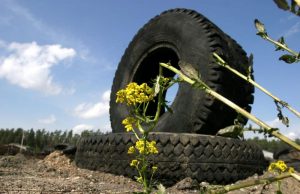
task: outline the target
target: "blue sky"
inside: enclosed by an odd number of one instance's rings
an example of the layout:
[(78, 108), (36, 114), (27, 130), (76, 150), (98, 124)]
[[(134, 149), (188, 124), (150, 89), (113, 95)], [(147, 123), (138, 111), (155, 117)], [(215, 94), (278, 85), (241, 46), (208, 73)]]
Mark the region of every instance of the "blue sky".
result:
[[(100, 129), (104, 131), (110, 130), (108, 110), (109, 93), (116, 68), (121, 57), (128, 44), (139, 29), (153, 17), (168, 9), (180, 7), (193, 9), (203, 14), (243, 46), (248, 54), (254, 53), (254, 63), (255, 79), (275, 94), (296, 108), (300, 109), (299, 93), (300, 87), (300, 64), (288, 65), (277, 60), (281, 53), (274, 52), (274, 46), (255, 35), (256, 31), (253, 22), (256, 17), (264, 23), (270, 36), (276, 39), (285, 35), (287, 44), (295, 50), (300, 50), (300, 18), (278, 9), (272, 1), (232, 1), (210, 0), (212, 1), (154, 0), (150, 1), (140, 0), (121, 1), (115, 0), (93, 0), (87, 1), (75, 0), (71, 1), (63, 0), (28, 1), (0, 0), (0, 105), (0, 128), (16, 128), (33, 129), (44, 128), (50, 130), (60, 129), (65, 130), (74, 129), (78, 132), (84, 128)], [(290, 117), (291, 123), (290, 128), (282, 127), (276, 118), (277, 113), (273, 101), (256, 90), (252, 113), (273, 126), (282, 128), (282, 132), (293, 138), (300, 137), (300, 121), (285, 110), (286, 115)]]

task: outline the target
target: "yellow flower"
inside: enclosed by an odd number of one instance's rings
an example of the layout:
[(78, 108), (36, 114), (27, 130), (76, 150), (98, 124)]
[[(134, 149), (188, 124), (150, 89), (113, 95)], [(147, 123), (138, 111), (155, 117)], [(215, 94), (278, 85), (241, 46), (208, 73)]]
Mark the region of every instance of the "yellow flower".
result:
[(126, 88), (121, 90), (116, 93), (117, 97), (116, 102), (119, 103), (125, 103), (128, 105), (134, 105), (150, 101), (153, 99), (154, 95), (154, 93), (152, 89), (145, 83), (138, 85), (137, 83), (133, 82), (129, 84), (128, 84)]
[(289, 167), (288, 172), (291, 173), (295, 173), (295, 171), (293, 167)]
[(138, 160), (135, 159), (131, 161), (130, 166), (137, 166), (139, 164)]
[(165, 87), (166, 86), (169, 84), (170, 80), (170, 78), (162, 77), (162, 83)]
[(137, 182), (142, 183), (143, 183), (143, 178), (142, 177), (138, 177), (137, 180)]
[(121, 90), (117, 92), (116, 95), (117, 97), (116, 102), (119, 103), (123, 103), (125, 100), (125, 95), (124, 90)]
[(276, 172), (280, 174), (287, 171), (288, 170), (290, 170), (284, 162), (285, 161), (279, 160), (276, 162), (274, 162), (269, 165), (268, 170), (268, 171), (272, 172)]
[(138, 140), (135, 145), (135, 147), (139, 152), (140, 153), (144, 153), (145, 152), (144, 149), (145, 149), (144, 142), (143, 140)]
[(154, 172), (159, 168), (157, 166), (152, 166), (152, 171)]
[(132, 147), (129, 147), (128, 152), (128, 154), (132, 154), (136, 151), (135, 150), (134, 146), (130, 146)]
[(149, 152), (155, 154), (159, 153), (158, 152), (157, 148), (156, 147), (156, 142), (155, 141), (151, 141), (148, 146)]
[(133, 126), (135, 126), (136, 120), (134, 117), (129, 117), (125, 118), (122, 122), (122, 123), (124, 126), (127, 132), (133, 131)]
[[(157, 148), (156, 147), (156, 142), (154, 141), (149, 142), (149, 141), (145, 140), (147, 141), (142, 140), (138, 140), (135, 145), (135, 147), (139, 152), (140, 154), (144, 154), (148, 155), (149, 154), (157, 154), (158, 152)], [(146, 141), (146, 145), (145, 147), (145, 143)]]

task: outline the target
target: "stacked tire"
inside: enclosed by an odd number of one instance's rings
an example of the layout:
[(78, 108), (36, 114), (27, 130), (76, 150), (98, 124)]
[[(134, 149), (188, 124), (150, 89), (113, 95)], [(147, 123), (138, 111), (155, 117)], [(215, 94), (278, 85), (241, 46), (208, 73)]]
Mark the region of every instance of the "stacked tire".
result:
[[(150, 158), (151, 163), (158, 166), (159, 170), (156, 174), (156, 179), (166, 185), (171, 185), (186, 177), (191, 177), (194, 181), (199, 182), (206, 181), (211, 183), (226, 184), (245, 178), (263, 170), (264, 168), (264, 157), (259, 147), (250, 143), (236, 139), (214, 136), (196, 134), (176, 133), (150, 133), (150, 140), (156, 140), (159, 153)], [(119, 175), (124, 175), (132, 178), (137, 175), (135, 169), (128, 165), (134, 156), (127, 153), (129, 147), (135, 144), (136, 139), (134, 135), (129, 133), (110, 133), (112, 134), (82, 138), (77, 149), (76, 160), (79, 167), (111, 173)]]
[[(122, 57), (115, 75), (111, 92), (110, 111), (110, 117), (113, 133), (99, 136), (82, 138), (79, 142), (75, 160), (79, 167), (133, 177), (136, 175), (135, 169), (129, 166), (133, 156), (127, 154), (128, 147), (134, 145), (136, 139), (133, 134), (126, 133), (121, 121), (128, 116), (129, 110), (125, 105), (116, 103), (116, 92), (131, 82), (144, 83), (151, 85), (151, 81), (158, 75), (159, 67), (159, 62), (169, 62), (178, 69), (178, 62), (182, 61), (192, 64), (199, 72), (201, 78), (209, 86), (247, 111), (251, 110), (254, 88), (246, 82), (230, 73), (216, 63), (212, 56), (213, 51), (217, 53), (223, 58), (234, 68), (244, 74), (248, 73), (249, 65), (247, 55), (240, 46), (232, 39), (206, 18), (193, 10), (181, 9), (174, 9), (166, 11), (150, 20), (135, 36)], [(176, 96), (171, 106), (173, 113), (163, 111), (154, 132), (150, 134), (150, 139), (157, 142), (159, 153), (151, 158), (151, 162), (158, 166), (159, 170), (156, 174), (158, 180), (166, 185), (170, 185), (186, 177), (191, 177), (196, 182), (206, 181), (211, 183), (226, 184), (262, 172), (266, 164), (261, 149), (255, 145), (242, 140), (215, 136), (218, 130), (233, 124), (237, 113), (222, 103), (201, 91), (193, 88), (188, 84), (180, 83)], [(155, 102), (149, 105), (149, 114), (154, 114), (156, 106)], [(171, 72), (165, 69), (163, 73), (166, 77), (176, 76)], [(241, 122), (246, 123), (245, 117)]]

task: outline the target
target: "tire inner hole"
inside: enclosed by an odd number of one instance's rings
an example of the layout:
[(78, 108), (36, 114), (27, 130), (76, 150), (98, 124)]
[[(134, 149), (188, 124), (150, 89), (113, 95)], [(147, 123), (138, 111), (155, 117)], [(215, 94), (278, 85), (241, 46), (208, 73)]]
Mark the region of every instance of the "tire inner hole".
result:
[[(170, 62), (174, 67), (179, 68), (178, 64), (179, 58), (174, 50), (170, 48), (166, 47), (159, 47), (148, 53), (143, 58), (143, 59), (138, 66), (137, 70), (132, 81), (137, 83), (139, 84), (146, 83), (151, 87), (153, 86), (153, 82), (159, 73), (159, 63), (162, 62), (166, 63)], [(176, 99), (176, 95), (178, 91), (178, 84), (174, 84), (173, 86), (169, 88), (165, 93), (164, 91), (164, 98), (168, 103), (168, 105), (172, 105), (172, 104)], [(147, 111), (147, 115), (155, 115), (157, 107), (157, 103), (158, 99), (155, 99), (155, 102), (151, 102), (148, 107)], [(174, 77), (175, 75), (176, 74), (167, 69), (163, 68), (163, 76), (166, 77)], [(165, 113), (166, 111), (164, 108), (161, 112), (161, 115)]]

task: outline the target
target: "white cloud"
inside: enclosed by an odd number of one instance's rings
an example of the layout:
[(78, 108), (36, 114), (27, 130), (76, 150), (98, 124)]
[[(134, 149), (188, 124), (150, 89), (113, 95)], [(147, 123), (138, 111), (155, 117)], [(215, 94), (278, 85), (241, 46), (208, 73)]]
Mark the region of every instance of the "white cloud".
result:
[(65, 94), (68, 95), (73, 95), (76, 91), (77, 90), (73, 87), (66, 89), (65, 90)]
[(93, 56), (93, 53), (90, 49), (79, 37), (75, 37), (74, 34), (70, 33), (62, 28), (58, 27), (54, 25), (50, 25), (43, 20), (43, 15), (36, 15), (29, 10), (26, 6), (19, 4), (17, 1), (8, 0), (4, 1), (1, 1), (1, 6), (5, 8), (9, 14), (3, 13), (0, 18), (0, 24), (3, 24), (2, 27), (6, 27), (6, 25), (17, 26), (20, 24), (19, 30), (27, 32), (27, 33), (37, 35), (42, 37), (50, 42), (58, 42), (64, 45), (72, 45), (71, 47), (76, 49), (78, 58), (85, 62), (81, 64), (87, 65), (84, 63), (102, 65), (105, 70), (116, 70), (115, 61), (112, 61), (104, 56), (97, 55), (97, 57)]
[(267, 121), (266, 123), (273, 128), (278, 128), (283, 127), (283, 125), (281, 121), (277, 118), (274, 119), (270, 121)]
[(41, 119), (38, 120), (39, 123), (46, 124), (52, 124), (56, 122), (56, 117), (54, 115), (50, 115), (49, 117)]
[(108, 90), (104, 92), (102, 96), (102, 100), (106, 102), (109, 102), (110, 98), (111, 91), (109, 90)]
[(94, 128), (94, 126), (85, 124), (78, 124), (80, 125), (75, 125), (77, 126), (73, 127), (73, 133), (76, 134), (80, 134), (85, 130), (93, 130)]
[(282, 123), (278, 118), (276, 118), (272, 120), (267, 122), (265, 122), (273, 128), (278, 128), (281, 133), (286, 136), (292, 139), (300, 138), (300, 134), (299, 130), (300, 124), (296, 122), (291, 121), (289, 127), (287, 127), (284, 125)]
[(286, 17), (280, 18), (279, 21), (281, 23), (285, 23), (291, 20), (293, 20), (297, 19), (297, 16), (292, 14)]
[(75, 114), (79, 117), (85, 119), (90, 119), (99, 117), (106, 114), (108, 111), (109, 106), (108, 105), (107, 103), (99, 102), (95, 104), (87, 103), (83, 103), (78, 105), (75, 109)]
[(50, 38), (55, 41), (59, 41), (64, 39), (66, 37), (61, 33), (57, 32), (46, 24), (38, 17), (37, 17), (30, 12), (30, 10), (16, 2), (17, 1), (5, 1), (1, 3), (9, 10), (10, 14), (11, 15), (7, 16), (6, 15), (7, 19), (3, 21), (7, 24), (15, 25), (13, 24), (16, 24), (11, 22), (13, 21), (17, 21), (21, 22), (32, 29), (33, 30), (34, 29), (39, 32), (45, 36)]
[(80, 134), (85, 130), (90, 130), (95, 131), (99, 129), (100, 131), (104, 133), (109, 132), (111, 132), (112, 131), (110, 123), (106, 123), (106, 124), (96, 127), (94, 125), (86, 124), (79, 124), (74, 127), (73, 126), (73, 130), (72, 128), (74, 134)]
[(75, 107), (74, 112), (75, 116), (85, 119), (91, 119), (100, 117), (104, 115), (108, 114), (109, 108), (110, 91), (105, 91), (102, 96), (102, 97), (101, 101), (94, 104), (90, 103), (82, 103)]
[(111, 132), (112, 131), (111, 126), (111, 124), (109, 123), (106, 124), (100, 127), (101, 132), (106, 133), (107, 132)]
[(298, 22), (295, 24), (285, 32), (284, 36), (287, 37), (289, 37), (295, 34), (300, 32), (300, 22)]
[(289, 137), (291, 139), (296, 140), (294, 139), (299, 138), (299, 133), (298, 135), (294, 132), (290, 132), (286, 134), (288, 138)]
[(35, 42), (29, 43), (18, 43), (14, 42), (8, 45), (7, 45), (6, 49), (9, 53), (9, 55), (0, 59), (0, 78), (3, 78), (7, 80), (11, 83), (19, 86), (26, 89), (30, 89), (45, 92), (43, 93), (54, 95), (61, 93), (63, 87), (53, 82), (53, 78), (51, 74), (51, 68), (63, 60), (74, 57), (76, 54), (75, 50), (71, 48), (64, 48), (60, 45), (39, 45)]

